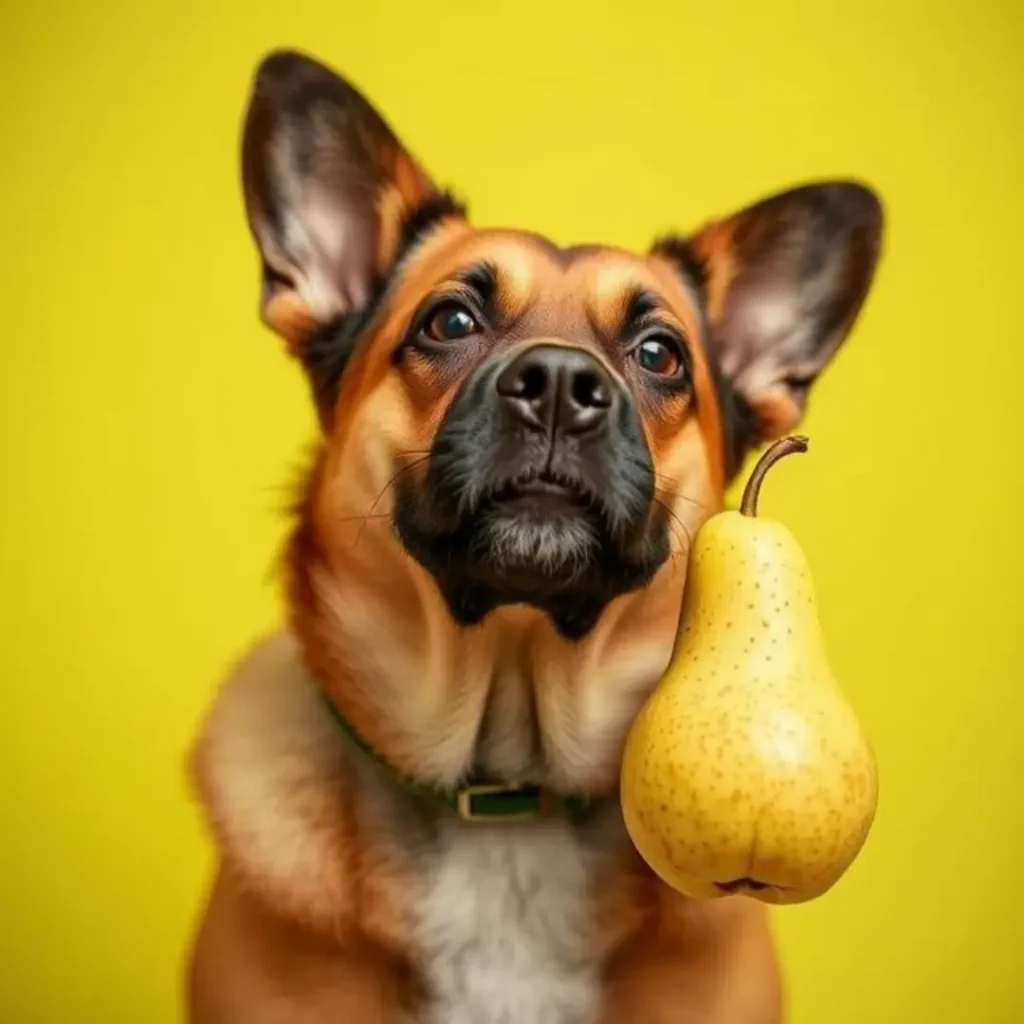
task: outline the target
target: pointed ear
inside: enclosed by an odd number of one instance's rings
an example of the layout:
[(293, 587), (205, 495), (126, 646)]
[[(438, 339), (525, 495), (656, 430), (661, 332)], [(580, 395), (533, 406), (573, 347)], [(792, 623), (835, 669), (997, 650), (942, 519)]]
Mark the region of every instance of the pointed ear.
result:
[(710, 335), (709, 342), (723, 372), (753, 413), (754, 444), (788, 433), (802, 418), (811, 385), (849, 333), (870, 287), (879, 253), (883, 219), (880, 201), (870, 189), (848, 181), (807, 185), (774, 196), (725, 219), (709, 224), (686, 242), (661, 241), (655, 250), (678, 260), (683, 253), (692, 276), (700, 277)]
[(368, 302), (374, 283), (396, 255), (403, 219), (437, 189), (383, 120), (357, 90), (325, 66), (297, 53), (276, 52), (264, 59), (256, 73), (244, 129), (242, 152), (243, 187), (249, 223), (261, 254), (263, 271), (262, 312), (264, 321), (285, 338), (294, 354), (301, 354), (312, 332), (342, 315), (358, 311)]

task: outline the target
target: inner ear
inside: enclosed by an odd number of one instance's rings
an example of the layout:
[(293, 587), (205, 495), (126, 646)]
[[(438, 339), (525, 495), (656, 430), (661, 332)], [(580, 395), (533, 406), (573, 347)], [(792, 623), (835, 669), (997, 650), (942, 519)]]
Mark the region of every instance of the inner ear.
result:
[(355, 87), (317, 61), (293, 52), (275, 52), (262, 61), (256, 73), (243, 133), (242, 168), (247, 217), (263, 263), (262, 317), (298, 352), (317, 329), (366, 307), (377, 281), (395, 259), (402, 241), (402, 227), (416, 209), (438, 193), (438, 189), (380, 116)]

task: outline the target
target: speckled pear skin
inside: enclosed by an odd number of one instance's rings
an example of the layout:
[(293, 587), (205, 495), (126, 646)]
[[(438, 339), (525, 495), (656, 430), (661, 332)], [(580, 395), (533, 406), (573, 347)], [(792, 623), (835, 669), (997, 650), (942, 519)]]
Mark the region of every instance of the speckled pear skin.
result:
[(626, 743), (621, 778), (621, 800), (627, 830), (641, 855), (667, 884), (687, 895), (704, 899), (739, 891), (768, 903), (798, 903), (823, 895), (843, 874), (863, 847), (878, 804), (876, 763), (855, 716), (833, 679), (823, 644), (813, 584), (805, 557), (793, 536), (782, 524), (728, 510), (707, 520), (695, 539), (676, 647), (667, 672), (634, 723)]

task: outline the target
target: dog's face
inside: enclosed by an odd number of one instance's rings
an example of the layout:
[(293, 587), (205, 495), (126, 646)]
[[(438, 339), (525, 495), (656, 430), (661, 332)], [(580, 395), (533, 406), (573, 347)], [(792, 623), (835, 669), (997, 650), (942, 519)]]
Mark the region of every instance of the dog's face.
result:
[(792, 429), (802, 414), (809, 386), (849, 332), (873, 276), (882, 224), (878, 201), (862, 186), (833, 182), (784, 192), (688, 237), (663, 239), (643, 257), (596, 245), (564, 249), (529, 233), (474, 230), (457, 201), (437, 188), (365, 99), (331, 71), (295, 54), (268, 57), (258, 72), (245, 131), (243, 169), (249, 219), (263, 258), (263, 313), (308, 371), (325, 439), (303, 508), (307, 549), (328, 566), (352, 538), (352, 523), (385, 516), (389, 539), (430, 573), (453, 619), (470, 626), (502, 604), (529, 604), (546, 612), (563, 636), (587, 634), (613, 597), (646, 586), (720, 498), (748, 447)]
[(481, 233), (449, 229), (443, 259), (431, 259), (424, 246), (422, 276), (409, 291), (414, 314), (396, 330), (392, 372), (400, 386), (419, 392), (422, 412), (429, 417), (428, 457), (421, 472), (401, 473), (394, 484), (394, 519), (405, 548), (434, 574), (454, 616), (463, 623), (475, 623), (497, 604), (524, 602), (546, 610), (565, 634), (585, 632), (611, 597), (645, 584), (668, 556), (676, 452), (700, 387), (714, 408), (704, 365), (695, 365), (688, 338), (699, 339), (696, 310), (680, 282), (628, 255), (602, 250), (563, 251), (542, 240), (510, 233)]

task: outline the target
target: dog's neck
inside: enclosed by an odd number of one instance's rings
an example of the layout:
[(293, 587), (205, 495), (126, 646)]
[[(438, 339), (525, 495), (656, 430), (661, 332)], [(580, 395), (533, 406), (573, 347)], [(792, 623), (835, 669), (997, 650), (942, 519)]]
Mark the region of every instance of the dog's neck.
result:
[(308, 667), (340, 711), (365, 742), (400, 771), (419, 780), (450, 787), (475, 770), (508, 781), (529, 781), (563, 791), (598, 795), (615, 789), (621, 745), (631, 720), (667, 664), (676, 625), (685, 575), (684, 558), (668, 562), (644, 590), (613, 600), (588, 636), (574, 642), (561, 637), (545, 614), (524, 606), (498, 607), (478, 626), (462, 628), (450, 617), (433, 578), (399, 547), (387, 525), (379, 521), (363, 523), (357, 541), (328, 556), (301, 527), (292, 545), (291, 619)]

